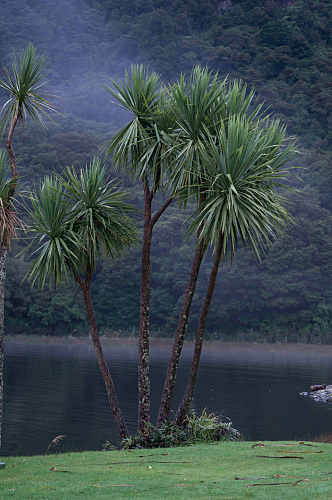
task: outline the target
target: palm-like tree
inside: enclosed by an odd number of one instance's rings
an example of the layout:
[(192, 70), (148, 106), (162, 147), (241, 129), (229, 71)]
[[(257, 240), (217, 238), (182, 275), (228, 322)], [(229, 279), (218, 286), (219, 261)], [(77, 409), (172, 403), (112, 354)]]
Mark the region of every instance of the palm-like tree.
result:
[[(139, 431), (145, 431), (145, 423), (150, 420), (149, 363), (149, 308), (150, 286), (150, 252), (153, 226), (175, 196), (183, 206), (192, 198), (196, 199), (199, 214), (195, 228), (198, 242), (188, 283), (183, 302), (169, 363), (157, 423), (157, 427), (169, 418), (178, 364), (186, 331), (190, 309), (203, 256), (212, 240), (204, 227), (211, 219), (205, 221), (206, 213), (204, 208), (210, 199), (209, 189), (216, 171), (211, 167), (212, 148), (221, 146), (225, 140), (231, 149), (235, 145), (234, 124), (235, 118), (247, 126), (247, 136), (243, 132), (240, 139), (244, 140), (252, 134), (268, 136), (261, 105), (255, 99), (253, 90), (248, 92), (246, 86), (237, 81), (231, 82), (221, 81), (203, 68), (195, 68), (187, 84), (184, 76), (167, 90), (160, 87), (159, 78), (154, 74), (149, 75), (143, 67), (133, 67), (132, 82), (127, 75), (124, 83), (107, 89), (126, 110), (134, 114), (134, 118), (107, 143), (107, 155), (113, 153), (114, 165), (121, 166), (143, 182), (144, 194), (144, 233), (143, 238), (139, 352)], [(171, 195), (162, 207), (152, 216), (152, 200), (156, 191), (165, 184)], [(224, 250), (228, 248), (228, 237), (223, 236), (224, 248), (219, 256), (219, 246), (216, 251), (214, 274)], [(277, 125), (273, 125), (272, 130), (279, 130)], [(252, 242), (249, 231), (247, 239)], [(269, 153), (273, 150), (271, 141)], [(244, 148), (245, 142), (239, 148)], [(210, 286), (208, 292), (212, 294)]]
[[(216, 137), (221, 126), (227, 131), (229, 121), (232, 116), (245, 117), (251, 127), (258, 123), (262, 117), (262, 104), (258, 104), (253, 91), (247, 92), (246, 86), (237, 81), (229, 83), (225, 80), (221, 81), (206, 70), (196, 66), (187, 85), (183, 76), (177, 84), (170, 87), (169, 91), (173, 99), (173, 118), (175, 122), (175, 129), (171, 151), (173, 162), (170, 177), (170, 181), (173, 191), (177, 192), (181, 202), (185, 204), (192, 197), (196, 198), (200, 212), (205, 201), (206, 195), (206, 179), (209, 174), (205, 151), (210, 148), (210, 137)], [(197, 236), (199, 240), (194, 257), (188, 284), (185, 293), (179, 318), (178, 325), (168, 366), (158, 415), (157, 426), (161, 425), (169, 416), (174, 390), (179, 360), (183, 345), (192, 301), (194, 294), (200, 268), (207, 243), (200, 235), (202, 227), (197, 227)]]
[(3, 106), (1, 112), (3, 114), (0, 124), (0, 128), (4, 131), (9, 123), (9, 131), (6, 145), (10, 160), (13, 177), (17, 177), (17, 171), (16, 160), (12, 144), (12, 140), (15, 128), (18, 122), (24, 121), (29, 117), (37, 124), (46, 128), (45, 119), (53, 121), (49, 114), (51, 112), (55, 112), (54, 106), (49, 102), (49, 98), (56, 97), (43, 90), (47, 82), (45, 79), (45, 68), (47, 61), (43, 54), (38, 54), (34, 45), (29, 44), (26, 49), (13, 58), (11, 71), (5, 68), (5, 78), (0, 81), (0, 87), (9, 93), (10, 97)]
[[(6, 199), (1, 207), (1, 211), (7, 205), (8, 214), (14, 213), (10, 204), (15, 194), (18, 174), (15, 155), (12, 143), (13, 136), (17, 123), (26, 120), (29, 115), (34, 122), (45, 127), (45, 119), (51, 119), (48, 113), (54, 111), (54, 107), (48, 100), (51, 96), (42, 89), (47, 82), (44, 80), (46, 60), (41, 54), (37, 54), (35, 47), (30, 43), (26, 49), (13, 58), (11, 71), (5, 68), (5, 78), (0, 80), (0, 87), (9, 93), (9, 98), (2, 107), (0, 114), (4, 115), (0, 121), (0, 128), (3, 134), (9, 124), (9, 130), (6, 145), (9, 157), (12, 176), (12, 182), (6, 184), (9, 188)], [(0, 354), (3, 358), (4, 340), (4, 321), (3, 296), (6, 272), (5, 268), (7, 249), (10, 245), (10, 239), (13, 232), (5, 230), (5, 221), (2, 217), (0, 221), (1, 227), (0, 268), (1, 283), (0, 298)], [(0, 365), (0, 404), (2, 409), (3, 397), (2, 381), (3, 377), (3, 360)], [(0, 423), (0, 435), (1, 433), (1, 421)]]
[(120, 106), (134, 115), (132, 120), (108, 141), (105, 145), (107, 157), (111, 154), (115, 168), (121, 168), (126, 171), (136, 179), (142, 182), (144, 194), (144, 226), (143, 231), (141, 285), (140, 302), (139, 337), (138, 386), (138, 431), (147, 433), (146, 423), (150, 422), (150, 386), (149, 363), (149, 326), (151, 250), (152, 234), (154, 226), (158, 220), (173, 200), (172, 193), (153, 215), (152, 210), (152, 203), (157, 191), (162, 189), (169, 165), (165, 152), (170, 141), (169, 136), (174, 126), (169, 100), (163, 92), (159, 76), (153, 72), (149, 74), (144, 66), (132, 66), (132, 72), (131, 79), (126, 72), (125, 81), (118, 85), (113, 81), (114, 88), (104, 87), (117, 100)]
[(0, 245), (0, 448), (1, 446), (1, 436), (3, 405), (3, 377), (4, 355), (4, 297), (6, 273), (6, 263), (7, 249), (10, 248), (11, 240), (15, 232), (15, 228), (21, 223), (14, 210), (12, 193), (14, 184), (16, 184), (16, 180), (12, 178), (7, 158), (7, 153), (5, 149), (0, 149), (0, 232), (1, 236)]
[(229, 118), (227, 128), (222, 121), (216, 138), (209, 134), (209, 148), (202, 147), (200, 152), (202, 160), (206, 166), (205, 180), (206, 199), (189, 228), (189, 234), (193, 235), (200, 231), (199, 240), (214, 246), (215, 256), (208, 287), (198, 327), (194, 353), (187, 389), (175, 417), (176, 424), (181, 425), (190, 406), (194, 392), (202, 347), (204, 330), (217, 276), (220, 260), (228, 255), (232, 258), (237, 246), (238, 240), (242, 241), (244, 246), (250, 246), (259, 258), (259, 247), (264, 243), (268, 245), (271, 239), (280, 233), (291, 218), (284, 206), (285, 200), (275, 189), (287, 186), (284, 184), (288, 174), (283, 165), (294, 155), (295, 145), (292, 141), (285, 142), (285, 129), (278, 121), (252, 124), (245, 116), (234, 116)]
[(114, 185), (106, 177), (106, 169), (100, 165), (99, 159), (95, 158), (92, 163), (84, 168), (77, 174), (74, 169), (68, 168), (64, 176), (56, 178), (46, 177), (40, 186), (38, 193), (33, 193), (31, 197), (32, 208), (27, 208), (33, 222), (30, 228), (34, 237), (29, 247), (33, 250), (32, 255), (37, 255), (30, 268), (29, 279), (33, 283), (37, 281), (40, 288), (44, 287), (46, 279), (60, 283), (63, 279), (73, 277), (81, 287), (85, 302), (91, 336), (106, 388), (109, 401), (121, 439), (129, 434), (117, 398), (114, 385), (103, 352), (98, 333), (90, 292), (91, 281), (97, 259), (102, 255), (110, 262), (124, 254), (136, 240), (136, 230), (128, 214), (134, 210), (132, 206), (124, 202), (126, 194), (116, 190)]

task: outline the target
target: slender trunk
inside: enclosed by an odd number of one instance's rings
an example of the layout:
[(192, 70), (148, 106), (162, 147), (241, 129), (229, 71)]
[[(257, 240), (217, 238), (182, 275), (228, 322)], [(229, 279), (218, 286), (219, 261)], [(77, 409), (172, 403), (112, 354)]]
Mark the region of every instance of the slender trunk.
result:
[(173, 201), (173, 197), (171, 195), (152, 217), (151, 212), (152, 202), (154, 191), (150, 191), (146, 179), (143, 180), (144, 194), (144, 226), (142, 250), (141, 298), (140, 308), (139, 327), (138, 362), (138, 429), (140, 432), (147, 433), (146, 423), (150, 422), (150, 370), (149, 366), (150, 354), (149, 343), (150, 345), (150, 288), (152, 231), (155, 224), (166, 209)]
[(90, 331), (92, 339), (99, 365), (105, 384), (110, 406), (115, 419), (119, 434), (121, 439), (129, 435), (129, 433), (119, 405), (114, 385), (102, 348), (97, 330), (94, 311), (91, 299), (90, 291), (91, 269), (88, 268), (87, 271), (85, 284), (76, 274), (75, 277), (81, 286), (83, 293), (87, 312)]
[(140, 296), (139, 338), (138, 367), (138, 431), (146, 433), (146, 423), (150, 423), (150, 384), (149, 361), (149, 317), (150, 295), (150, 260), (152, 236), (151, 210), (153, 195), (150, 191), (148, 186), (146, 180), (143, 180), (144, 192), (144, 227), (142, 249), (141, 289)]
[(217, 275), (222, 253), (223, 245), (223, 234), (220, 232), (216, 252), (212, 268), (208, 287), (201, 315), (199, 323), (191, 368), (187, 388), (184, 396), (175, 416), (175, 421), (178, 425), (182, 424), (190, 407), (194, 392), (200, 360), (201, 353), (202, 349), (204, 332), (209, 309), (211, 302), (215, 285)]
[(3, 377), (4, 355), (4, 295), (6, 272), (6, 263), (7, 247), (2, 243), (0, 246), (0, 449), (1, 447), (1, 432), (2, 428), (3, 406)]
[[(16, 179), (18, 175), (16, 164), (16, 159), (12, 144), (12, 139), (13, 135), (17, 122), (21, 119), (22, 115), (22, 106), (19, 102), (18, 110), (14, 117), (10, 127), (6, 144), (7, 151), (9, 156), (12, 173), (12, 179)], [(11, 191), (9, 194), (10, 198), (12, 198), (15, 192), (16, 187), (16, 183), (11, 186)]]
[[(199, 272), (204, 253), (204, 243), (203, 241), (197, 246), (191, 271), (180, 314), (178, 325), (168, 366), (162, 395), (157, 422), (157, 427), (160, 427), (169, 417), (174, 391), (178, 366), (186, 332), (188, 323), (191, 305), (195, 290)], [(205, 192), (201, 189), (199, 204), (200, 212), (206, 198)], [(199, 242), (199, 239), (202, 228), (202, 226), (198, 230), (197, 239)]]
[(203, 258), (204, 248), (203, 241), (196, 249), (189, 280), (183, 301), (177, 329), (173, 344), (173, 346), (169, 361), (164, 387), (162, 395), (157, 422), (157, 427), (161, 426), (169, 417), (174, 390), (179, 360), (181, 353), (187, 328), (190, 309), (195, 290), (200, 267)]
[(154, 225), (172, 201), (174, 197), (169, 197), (156, 213), (152, 216), (152, 203), (154, 191), (150, 191), (146, 178), (143, 180), (144, 194), (144, 226), (142, 250), (141, 292), (140, 297), (139, 341), (138, 364), (138, 430), (143, 433), (147, 433), (146, 423), (150, 423), (150, 384), (149, 361), (149, 347), (150, 333), (149, 329), (150, 291), (151, 257), (151, 253), (152, 233)]

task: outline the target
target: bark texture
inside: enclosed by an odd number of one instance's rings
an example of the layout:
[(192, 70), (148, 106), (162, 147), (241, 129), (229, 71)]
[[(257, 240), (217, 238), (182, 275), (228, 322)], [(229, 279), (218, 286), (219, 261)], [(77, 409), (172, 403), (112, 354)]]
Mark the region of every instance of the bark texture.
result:
[(152, 229), (149, 223), (144, 228), (144, 236), (142, 252), (142, 265), (141, 288), (140, 314), (139, 333), (138, 373), (138, 430), (144, 432), (146, 423), (150, 422), (150, 383), (149, 360), (149, 318), (150, 296), (150, 253), (152, 237)]
[[(156, 427), (160, 427), (169, 417), (174, 391), (178, 366), (181, 353), (187, 328), (191, 305), (195, 290), (199, 272), (205, 249), (205, 244), (203, 241), (197, 246), (187, 287), (183, 301), (176, 333), (166, 375), (164, 387), (162, 395)], [(201, 189), (199, 201), (199, 210), (201, 211), (206, 198), (205, 192)], [(203, 222), (197, 233), (197, 241), (199, 242), (200, 235), (203, 226)]]
[(84, 283), (78, 276), (75, 276), (82, 289), (88, 316), (89, 327), (92, 339), (99, 365), (105, 384), (110, 406), (115, 419), (119, 434), (121, 439), (129, 435), (129, 433), (119, 405), (113, 381), (106, 361), (104, 355), (97, 330), (94, 311), (91, 299), (90, 291), (91, 273), (91, 269), (88, 269), (86, 275), (86, 279)]
[(157, 422), (157, 427), (161, 426), (169, 417), (176, 379), (177, 371), (188, 323), (188, 319), (192, 301), (195, 290), (200, 267), (203, 258), (204, 246), (203, 241), (196, 249), (195, 255), (185, 295), (183, 301), (177, 329), (173, 344), (172, 350), (169, 361), (164, 387), (161, 400)]
[(198, 327), (192, 363), (187, 388), (184, 396), (175, 416), (175, 421), (177, 425), (182, 425), (190, 406), (194, 394), (197, 376), (200, 360), (203, 342), (204, 332), (207, 318), (212, 298), (221, 257), (223, 245), (223, 236), (221, 232), (218, 241), (214, 260), (212, 268), (208, 287), (201, 315)]
[(1, 435), (3, 412), (3, 379), (4, 357), (4, 292), (5, 288), (6, 268), (6, 264), (7, 248), (4, 244), (0, 244), (0, 449), (2, 444)]
[(151, 256), (152, 233), (154, 225), (172, 201), (172, 197), (168, 198), (152, 218), (152, 202), (154, 194), (153, 190), (150, 191), (147, 181), (143, 179), (144, 195), (144, 225), (142, 249), (141, 291), (140, 298), (139, 340), (138, 365), (138, 430), (143, 433), (147, 434), (147, 428), (146, 424), (150, 422), (150, 383), (149, 360), (149, 341), (150, 337), (149, 324), (150, 294)]
[(150, 296), (150, 260), (152, 236), (151, 210), (153, 194), (149, 189), (146, 181), (143, 181), (144, 191), (144, 225), (142, 249), (141, 289), (140, 294), (139, 340), (138, 365), (138, 430), (146, 434), (146, 423), (150, 423), (150, 383), (149, 360), (149, 318)]
[[(19, 102), (18, 110), (12, 121), (8, 135), (8, 137), (6, 142), (6, 146), (10, 161), (11, 168), (12, 172), (12, 179), (16, 179), (18, 175), (16, 163), (16, 158), (12, 144), (12, 139), (17, 122), (22, 119), (22, 106)], [(16, 182), (12, 187), (10, 197), (13, 197), (16, 187)]]

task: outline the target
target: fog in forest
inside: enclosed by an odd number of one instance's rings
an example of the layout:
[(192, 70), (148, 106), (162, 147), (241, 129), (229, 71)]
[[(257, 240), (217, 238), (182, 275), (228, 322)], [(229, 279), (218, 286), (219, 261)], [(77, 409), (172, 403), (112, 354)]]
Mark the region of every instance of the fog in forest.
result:
[[(220, 77), (239, 78), (255, 88), (273, 114), (287, 124), (289, 135), (297, 135), (299, 153), (289, 166), (301, 168), (291, 180), (298, 194), (285, 193), (296, 224), (287, 228), (284, 236), (272, 242), (259, 263), (251, 251), (246, 252), (240, 244), (233, 263), (225, 262), (220, 270), (207, 325), (207, 339), (332, 343), (332, 279), (331, 171), (330, 167), (332, 143), (330, 128), (332, 123), (330, 58), (332, 50), (331, 32), (332, 22), (328, 1), (311, 0), (305, 8), (300, 8), (300, 2), (238, 1), (169, 2), (152, 0), (145, 2), (88, 0), (84, 1), (3, 0), (0, 15), (0, 66), (10, 67), (13, 54), (32, 43), (48, 58), (48, 90), (59, 98), (53, 100), (62, 116), (53, 115), (58, 126), (51, 124), (45, 133), (30, 123), (19, 127), (13, 142), (24, 181), (30, 186), (44, 175), (53, 171), (61, 172), (66, 165), (83, 166), (99, 153), (101, 146), (131, 117), (112, 101), (111, 96), (102, 86), (124, 78), (132, 63), (143, 63), (160, 74), (165, 83), (177, 81), (182, 71), (189, 75), (194, 65), (199, 64), (219, 73)], [(9, 259), (6, 298), (6, 333), (36, 333), (46, 335), (86, 335), (88, 330), (79, 292), (67, 285), (41, 293), (22, 280), (28, 269), (28, 260), (13, 259), (25, 244), (18, 240)], [(152, 253), (151, 310), (151, 330), (153, 335), (171, 337), (176, 326), (196, 242), (184, 240), (186, 215), (173, 204), (156, 227)], [(103, 260), (97, 267), (93, 292), (98, 323), (103, 335), (137, 336), (140, 280), (140, 246), (112, 269)], [(195, 296), (187, 338), (193, 338), (211, 267), (211, 252), (203, 263)], [(141, 208), (142, 188), (131, 179), (120, 176), (122, 187), (128, 190), (134, 205)], [(7, 97), (0, 92), (0, 105)]]

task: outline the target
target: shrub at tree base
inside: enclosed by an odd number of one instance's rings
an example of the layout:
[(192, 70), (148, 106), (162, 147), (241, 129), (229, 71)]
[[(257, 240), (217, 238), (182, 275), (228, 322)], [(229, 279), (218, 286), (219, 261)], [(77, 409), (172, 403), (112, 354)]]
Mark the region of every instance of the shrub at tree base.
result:
[[(201, 416), (197, 416), (194, 410), (191, 410), (182, 426), (178, 425), (174, 422), (166, 422), (161, 426), (157, 428), (151, 424), (148, 424), (148, 433), (143, 433), (139, 432), (135, 435), (122, 439), (121, 444), (122, 449), (170, 447), (179, 446), (186, 446), (198, 442), (207, 442), (232, 440), (236, 441), (242, 438), (240, 432), (232, 427), (233, 423), (229, 420), (223, 422), (222, 417), (213, 413), (209, 414), (204, 409)], [(111, 450), (115, 448), (107, 441), (103, 446), (103, 450)]]

